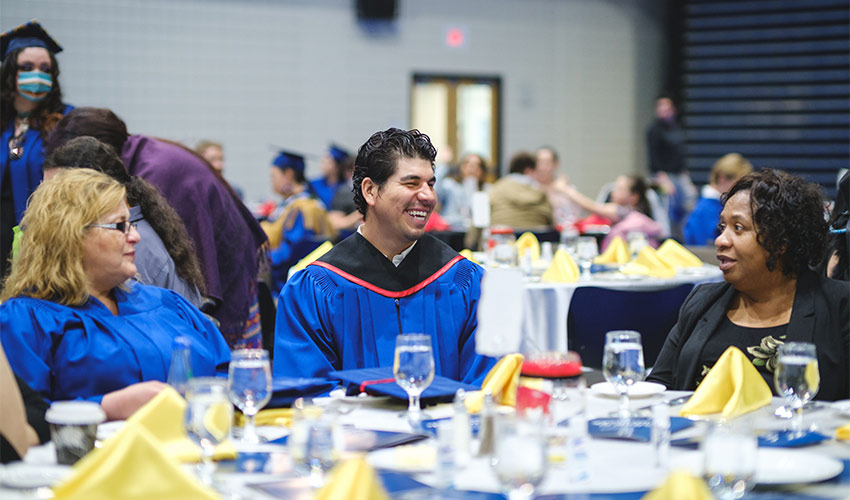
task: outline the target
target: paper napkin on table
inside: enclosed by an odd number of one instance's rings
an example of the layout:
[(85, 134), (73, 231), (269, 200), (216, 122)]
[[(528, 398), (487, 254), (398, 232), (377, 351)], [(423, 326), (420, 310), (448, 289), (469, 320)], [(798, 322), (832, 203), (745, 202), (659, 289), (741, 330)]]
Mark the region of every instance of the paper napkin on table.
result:
[(666, 239), (659, 247), (656, 252), (659, 258), (664, 262), (674, 268), (702, 267), (703, 263), (699, 258), (676, 241), (672, 239)]
[(580, 276), (580, 272), (578, 266), (569, 254), (563, 249), (557, 250), (549, 267), (544, 273), (540, 279), (544, 282), (562, 283), (569, 282), (576, 282)]
[(644, 495), (641, 500), (713, 500), (714, 497), (704, 480), (693, 475), (688, 470), (673, 470), (661, 485)]
[(474, 259), (473, 252), (469, 249), (463, 249), (458, 253), (462, 256), (473, 263), (480, 264), (475, 258)]
[[(171, 387), (166, 387), (160, 393), (134, 413), (126, 422), (124, 428), (133, 427), (143, 427), (153, 435), (162, 445), (168, 454), (183, 462), (198, 462), (200, 458), (200, 448), (190, 440), (185, 430), (185, 413), (187, 405), (186, 401)], [(229, 440), (217, 445), (214, 455), (214, 460), (231, 459), (236, 458), (236, 450)], [(112, 437), (117, 437), (124, 429)]]
[(330, 241), (326, 241), (296, 263), (289, 272), (293, 273), (302, 270), (308, 265), (322, 256), (334, 247)]
[(837, 439), (846, 441), (850, 441), (850, 421), (844, 425), (837, 428), (835, 432), (835, 435)]
[(140, 425), (124, 427), (119, 433), (103, 443), (102, 447), (92, 451), (75, 464), (69, 477), (53, 488), (54, 498), (64, 500), (110, 500), (119, 498), (123, 500), (144, 500), (154, 498), (159, 500), (208, 499), (218, 499), (219, 495), (185, 470), (148, 430)]
[(736, 347), (730, 346), (721, 356), (697, 388), (693, 395), (681, 410), (681, 416), (721, 413), (724, 418), (733, 418), (755, 410), (769, 404), (772, 396), (771, 390), (750, 360)]
[(635, 260), (625, 265), (621, 271), (625, 274), (638, 274), (661, 278), (671, 278), (675, 276), (676, 272), (674, 268), (660, 259), (655, 249), (650, 246), (645, 246), (639, 253)]
[(331, 480), (316, 493), (315, 500), (390, 500), (387, 493), (372, 467), (372, 466), (362, 456), (349, 459), (335, 466), (330, 473)]
[(521, 263), (521, 261), (526, 252), (530, 252), (531, 261), (536, 262), (540, 257), (540, 246), (537, 238), (532, 232), (524, 232), (517, 240), (515, 244), (517, 251), (517, 255)]
[[(266, 409), (258, 412), (255, 418), (255, 424), (259, 426), (276, 426), (291, 427), (293, 415), (293, 408), (276, 408), (274, 409)], [(244, 421), (244, 417), (240, 417), (240, 421)]]
[(626, 264), (630, 259), (630, 255), (625, 241), (620, 236), (616, 236), (611, 241), (603, 253), (594, 259), (594, 263), (601, 264)]
[(506, 355), (499, 360), (488, 373), (484, 380), (481, 390), (468, 394), (465, 401), (467, 409), (470, 413), (477, 413), (481, 411), (486, 393), (491, 392), (494, 403), (511, 406), (516, 404), (516, 396), (524, 355), (516, 353)]

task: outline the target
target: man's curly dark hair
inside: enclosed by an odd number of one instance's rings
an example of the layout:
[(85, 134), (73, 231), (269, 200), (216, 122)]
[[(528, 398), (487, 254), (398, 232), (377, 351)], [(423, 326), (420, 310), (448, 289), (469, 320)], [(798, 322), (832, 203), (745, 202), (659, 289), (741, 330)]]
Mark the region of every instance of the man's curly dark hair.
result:
[(368, 177), (381, 188), (395, 172), (398, 160), (402, 157), (413, 159), (423, 159), (429, 161), (433, 169), (436, 156), (436, 149), (432, 144), (428, 136), (416, 129), (408, 130), (391, 128), (375, 133), (359, 148), (355, 162), (353, 177), (353, 185), (354, 201), (357, 209), (365, 218), (368, 207), (362, 193), (362, 180)]
[(795, 277), (819, 263), (824, 253), (828, 234), (828, 224), (825, 218), (825, 207), (819, 186), (782, 171), (764, 168), (740, 178), (722, 198), (723, 205), (738, 192), (749, 192), (752, 215), (759, 244), (768, 251), (767, 267), (771, 272), (779, 265), (784, 275)]

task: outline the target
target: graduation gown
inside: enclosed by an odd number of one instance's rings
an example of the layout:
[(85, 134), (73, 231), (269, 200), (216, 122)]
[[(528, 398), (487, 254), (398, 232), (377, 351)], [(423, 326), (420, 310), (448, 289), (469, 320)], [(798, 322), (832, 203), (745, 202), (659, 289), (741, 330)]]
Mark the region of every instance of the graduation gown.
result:
[(47, 400), (67, 400), (81, 398), (100, 402), (103, 395), (138, 382), (154, 380), (166, 381), (170, 365), (173, 339), (180, 334), (192, 339), (192, 368), (195, 376), (213, 376), (217, 366), (229, 362), (230, 352), (222, 335), (202, 313), (175, 292), (132, 282), (128, 291), (115, 287), (114, 292), (120, 315), (114, 316), (105, 305), (93, 297), (81, 306), (68, 306), (45, 300), (23, 297), (10, 299), (0, 307), (0, 337), (13, 371)]
[(273, 364), (275, 376), (302, 377), (324, 377), (333, 370), (392, 366), (396, 336), (400, 333), (425, 333), (432, 337), (436, 374), (468, 383), (480, 384), (495, 360), (475, 353), (474, 333), (477, 327), (477, 310), (483, 268), (459, 256), (453, 249), (426, 233), (397, 268), (361, 235), (355, 233), (337, 245), (329, 252), (290, 279), (280, 294), (276, 324)]

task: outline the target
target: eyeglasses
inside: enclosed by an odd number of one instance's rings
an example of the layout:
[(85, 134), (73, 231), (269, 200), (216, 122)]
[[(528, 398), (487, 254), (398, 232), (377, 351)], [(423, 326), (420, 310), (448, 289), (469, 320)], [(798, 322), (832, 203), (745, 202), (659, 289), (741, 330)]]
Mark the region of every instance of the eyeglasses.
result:
[(832, 224), (829, 229), (831, 234), (842, 234), (847, 232), (848, 219), (850, 216), (848, 211), (845, 211), (839, 215)]
[(117, 230), (122, 232), (126, 235), (130, 233), (131, 228), (133, 229), (137, 229), (137, 224), (129, 221), (121, 221), (121, 222), (101, 224), (91, 224), (86, 227), (95, 227), (100, 228)]

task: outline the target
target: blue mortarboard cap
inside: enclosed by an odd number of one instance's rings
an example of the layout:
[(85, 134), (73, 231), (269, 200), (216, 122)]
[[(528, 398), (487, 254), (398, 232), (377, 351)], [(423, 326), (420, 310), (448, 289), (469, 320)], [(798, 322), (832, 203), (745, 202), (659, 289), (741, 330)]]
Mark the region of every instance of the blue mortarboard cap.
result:
[(8, 53), (16, 49), (31, 47), (42, 47), (54, 54), (62, 51), (61, 47), (41, 26), (35, 19), (23, 25), (17, 27), (0, 35), (0, 60), (5, 59)]
[(303, 172), (305, 169), (305, 161), (302, 155), (295, 153), (281, 150), (272, 162), (273, 165), (281, 169), (291, 169)]
[(329, 153), (334, 160), (338, 163), (341, 163), (348, 159), (351, 156), (349, 152), (335, 144), (331, 144), (329, 148)]

